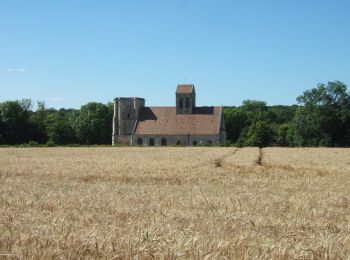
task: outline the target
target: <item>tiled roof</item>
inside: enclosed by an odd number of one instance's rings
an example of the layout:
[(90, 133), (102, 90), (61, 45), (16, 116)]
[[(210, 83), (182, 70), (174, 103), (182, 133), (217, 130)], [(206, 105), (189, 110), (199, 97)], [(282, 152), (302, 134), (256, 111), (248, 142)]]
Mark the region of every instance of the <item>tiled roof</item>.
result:
[(190, 94), (194, 92), (195, 91), (194, 89), (194, 85), (190, 84), (186, 85), (177, 85), (177, 88), (176, 93), (179, 94)]
[(187, 135), (188, 133), (191, 135), (214, 135), (219, 134), (222, 114), (222, 107), (196, 107), (193, 114), (176, 114), (176, 107), (143, 107), (141, 111), (138, 123), (135, 132), (136, 135)]

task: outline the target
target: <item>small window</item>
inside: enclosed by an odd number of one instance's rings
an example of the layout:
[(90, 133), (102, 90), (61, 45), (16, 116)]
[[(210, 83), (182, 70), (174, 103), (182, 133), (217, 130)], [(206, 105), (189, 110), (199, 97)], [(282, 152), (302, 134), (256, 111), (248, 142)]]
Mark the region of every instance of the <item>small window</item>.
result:
[(144, 144), (143, 143), (143, 141), (141, 137), (140, 136), (137, 140), (137, 144), (140, 145)]
[(185, 108), (189, 108), (189, 104), (190, 102), (188, 96), (185, 100)]
[(207, 140), (207, 145), (212, 145), (212, 141), (211, 140)]
[(127, 116), (129, 120), (130, 118), (130, 114), (128, 112)]
[(197, 145), (197, 141), (195, 139), (193, 142), (194, 147), (195, 146)]
[(179, 145), (181, 144), (181, 141), (179, 140), (177, 140), (176, 144)]
[(182, 109), (183, 107), (183, 100), (184, 99), (180, 98), (179, 103), (179, 108)]
[(167, 145), (167, 141), (166, 138), (162, 138), (161, 140), (161, 144), (162, 146), (166, 146)]
[(149, 140), (149, 146), (154, 146), (154, 140), (155, 139), (151, 138)]

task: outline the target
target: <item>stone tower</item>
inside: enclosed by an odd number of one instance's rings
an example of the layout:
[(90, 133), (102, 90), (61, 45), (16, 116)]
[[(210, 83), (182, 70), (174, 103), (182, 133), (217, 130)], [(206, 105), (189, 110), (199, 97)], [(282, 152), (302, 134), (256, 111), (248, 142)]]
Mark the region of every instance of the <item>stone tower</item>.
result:
[(195, 103), (196, 97), (194, 85), (179, 85), (177, 86), (176, 95), (176, 114), (192, 114), (196, 105)]
[(119, 144), (131, 144), (132, 136), (135, 127), (138, 119), (141, 108), (145, 106), (145, 100), (141, 98), (123, 98), (122, 97), (114, 99), (114, 107), (113, 126), (112, 141), (112, 145)]

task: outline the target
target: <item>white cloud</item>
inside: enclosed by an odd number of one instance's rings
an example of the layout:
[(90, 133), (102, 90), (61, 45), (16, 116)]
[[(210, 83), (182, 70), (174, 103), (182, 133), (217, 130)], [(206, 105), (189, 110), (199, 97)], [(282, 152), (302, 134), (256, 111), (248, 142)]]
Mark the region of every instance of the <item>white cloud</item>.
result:
[(6, 71), (6, 72), (13, 73), (25, 73), (29, 71), (27, 70), (22, 68), (18, 69), (11, 68), (7, 68)]
[(64, 101), (65, 99), (63, 97), (59, 96), (55, 97), (51, 97), (50, 100), (50, 101), (58, 103)]

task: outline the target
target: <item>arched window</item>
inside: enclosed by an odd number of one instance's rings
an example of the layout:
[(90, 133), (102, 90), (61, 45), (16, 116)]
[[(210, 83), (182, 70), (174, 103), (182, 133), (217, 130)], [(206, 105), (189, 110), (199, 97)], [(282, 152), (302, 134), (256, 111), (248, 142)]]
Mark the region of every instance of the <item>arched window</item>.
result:
[(179, 103), (179, 108), (182, 109), (183, 107), (183, 100), (184, 99), (180, 98)]
[(197, 145), (197, 141), (195, 139), (193, 142), (194, 147), (195, 146)]
[(154, 146), (154, 138), (150, 138), (149, 141), (149, 146)]
[(188, 96), (185, 100), (185, 108), (189, 108), (189, 104), (190, 102)]
[(162, 138), (161, 140), (161, 144), (162, 146), (166, 146), (167, 145), (167, 141), (166, 138)]
[(142, 145), (143, 143), (143, 141), (141, 137), (138, 137), (137, 142), (138, 145)]

